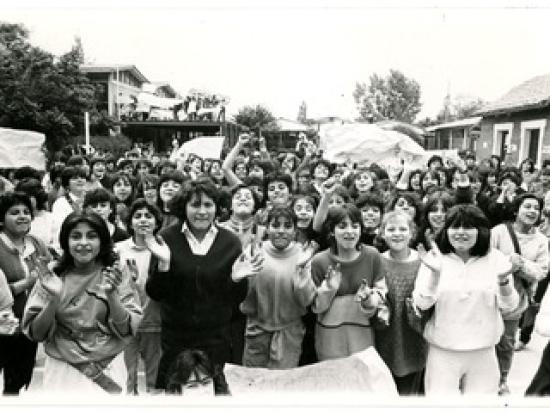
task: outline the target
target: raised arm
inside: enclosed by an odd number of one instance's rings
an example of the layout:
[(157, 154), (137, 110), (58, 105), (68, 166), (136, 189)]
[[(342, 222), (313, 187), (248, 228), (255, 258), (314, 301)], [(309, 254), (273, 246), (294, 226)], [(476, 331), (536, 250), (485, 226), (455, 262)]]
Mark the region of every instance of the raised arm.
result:
[(235, 174), (232, 169), (236, 158), (239, 153), (242, 149), (244, 145), (248, 142), (250, 138), (248, 134), (240, 134), (237, 141), (235, 145), (227, 155), (222, 165), (222, 170), (227, 181), (230, 187), (233, 187), (237, 185), (242, 184), (242, 182)]

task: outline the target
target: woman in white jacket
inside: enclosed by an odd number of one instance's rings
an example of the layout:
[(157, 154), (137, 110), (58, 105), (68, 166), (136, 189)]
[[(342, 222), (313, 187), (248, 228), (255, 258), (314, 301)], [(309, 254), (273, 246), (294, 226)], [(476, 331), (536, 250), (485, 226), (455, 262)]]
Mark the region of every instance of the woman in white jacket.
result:
[(424, 337), (429, 344), (429, 348), (426, 367), (425, 388), (426, 395), (457, 394), (497, 394), (499, 380), (499, 369), (494, 346), (498, 343), (504, 328), (501, 311), (509, 311), (518, 305), (518, 294), (514, 288), (511, 273), (511, 264), (508, 258), (498, 250), (490, 248), (490, 234), (489, 223), (480, 209), (470, 204), (462, 204), (453, 207), (447, 213), (445, 223), (430, 251), (426, 253), (421, 245), (418, 249), (423, 262), (420, 268), (413, 293), (414, 305), (424, 311), (433, 307), (433, 314), (425, 326)]

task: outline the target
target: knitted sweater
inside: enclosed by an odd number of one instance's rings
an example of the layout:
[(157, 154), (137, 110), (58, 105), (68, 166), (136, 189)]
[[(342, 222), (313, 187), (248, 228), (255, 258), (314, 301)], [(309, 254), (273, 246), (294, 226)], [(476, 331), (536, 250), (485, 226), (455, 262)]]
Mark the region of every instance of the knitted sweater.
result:
[(229, 339), (222, 332), (228, 329), (232, 314), (232, 306), (236, 299), (242, 301), (246, 293), (246, 282), (234, 284), (231, 278), (232, 266), (241, 252), (240, 242), (236, 236), (226, 229), (220, 228), (212, 245), (206, 255), (202, 256), (193, 254), (179, 222), (162, 230), (160, 234), (170, 249), (171, 253), (170, 269), (166, 272), (154, 271), (146, 282), (145, 290), (150, 297), (160, 303), (163, 345), (172, 346), (180, 346), (183, 342), (187, 345), (195, 345), (194, 340), (202, 341), (212, 339), (221, 344)]
[(271, 331), (278, 330), (301, 320), (301, 316), (305, 315), (307, 306), (313, 300), (316, 288), (311, 278), (307, 277), (303, 283), (296, 273), (296, 264), (300, 254), (300, 246), (295, 242), (281, 252), (273, 247), (270, 241), (263, 244), (264, 259), (262, 271), (249, 282), (248, 293), (240, 308), (243, 313), (256, 324), (266, 330)]
[(427, 347), (426, 343), (422, 336), (412, 329), (408, 323), (405, 306), (405, 299), (411, 296), (420, 264), (418, 254), (415, 250), (411, 250), (411, 254), (406, 261), (396, 261), (390, 256), (389, 251), (382, 255), (386, 270), (386, 284), (388, 288), (387, 298), (391, 316), (389, 328), (376, 331), (375, 344), (377, 350), (384, 361), (394, 375), (400, 377), (422, 370), (425, 366), (426, 361)]
[[(384, 299), (387, 291), (382, 260), (380, 254), (375, 248), (361, 244), (359, 257), (350, 262), (342, 261), (328, 249), (316, 254), (311, 261), (311, 275), (314, 282), (318, 287), (317, 294), (312, 309), (318, 316), (318, 323), (327, 327), (336, 327), (346, 324), (365, 326), (370, 326), (369, 318), (375, 313), (376, 308), (366, 312), (359, 303), (354, 301), (355, 295), (361, 285), (362, 280), (366, 279), (368, 285), (372, 288)], [(342, 275), (341, 282), (336, 290), (331, 289), (324, 279), (326, 273), (329, 266), (335, 267), (339, 262)]]
[[(50, 256), (42, 242), (30, 235), (26, 235), (25, 241), (27, 245), (25, 249), (28, 252), (22, 257), (18, 250), (14, 247), (9, 245), (0, 237), (0, 270), (3, 271), (7, 281), (10, 285), (27, 277), (28, 272), (34, 269), (37, 265), (37, 261), (38, 257), (44, 257), (49, 260)], [(20, 319), (22, 318), (26, 302), (30, 291), (23, 291), (13, 297), (13, 311), (16, 317)]]

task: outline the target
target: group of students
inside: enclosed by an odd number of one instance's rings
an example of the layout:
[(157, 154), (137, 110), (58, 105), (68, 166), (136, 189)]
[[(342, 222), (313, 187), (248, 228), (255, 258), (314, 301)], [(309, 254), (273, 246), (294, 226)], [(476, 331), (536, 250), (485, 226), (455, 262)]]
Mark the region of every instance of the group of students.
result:
[[(388, 368), (401, 395), (508, 394), (507, 378), (515, 350), (522, 350), (533, 331), (550, 336), (550, 297), (545, 293), (548, 272), (550, 224), (550, 169), (535, 170), (532, 161), (522, 162), (521, 168), (505, 167), (495, 158), (477, 163), (471, 157), (451, 168), (435, 155), (422, 170), (404, 166), (396, 177), (377, 165), (333, 164), (324, 159), (313, 143), (301, 139), (294, 153), (269, 154), (262, 138), (254, 142), (244, 133), (223, 161), (191, 155), (183, 162), (121, 159), (109, 166), (105, 158), (74, 156), (51, 168), (45, 176), (26, 166), (15, 172), (0, 196), (0, 325), (16, 327), (0, 334), (0, 364), (4, 377), (4, 394), (16, 394), (31, 381), (38, 344), (42, 342), (46, 356), (42, 387), (49, 392), (76, 391), (138, 394), (138, 359), (144, 361), (147, 391), (152, 393), (169, 390), (173, 366), (183, 350), (198, 349), (207, 354), (216, 395), (230, 392), (223, 373), (225, 362), (272, 369), (287, 369), (344, 357), (374, 347)], [(526, 394), (544, 395), (550, 391), (548, 346)]]

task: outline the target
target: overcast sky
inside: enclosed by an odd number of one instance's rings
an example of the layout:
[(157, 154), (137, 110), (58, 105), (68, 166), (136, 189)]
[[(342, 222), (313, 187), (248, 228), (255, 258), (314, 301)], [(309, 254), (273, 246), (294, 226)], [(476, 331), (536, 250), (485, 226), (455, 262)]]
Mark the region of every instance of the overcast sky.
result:
[(81, 1), (79, 7), (68, 1), (48, 2), (46, 6), (37, 1), (0, 1), (0, 20), (24, 24), (31, 31), (31, 42), (57, 55), (69, 50), (76, 36), (81, 37), (87, 61), (99, 64), (134, 64), (150, 81), (168, 80), (181, 94), (192, 88), (205, 88), (231, 97), (230, 113), (246, 104), (263, 103), (277, 116), (295, 119), (301, 101), (308, 103), (308, 117), (335, 115), (354, 117), (353, 91), (356, 81), (367, 81), (372, 73), (385, 74), (394, 67), (420, 83), (423, 108), (418, 118), (437, 115), (449, 86), (451, 95), (466, 94), (493, 101), (519, 83), (537, 75), (550, 73), (550, 55), (548, 47), (550, 36), (550, 9), (539, 1), (486, 2), (479, 6), (480, 1), (327, 1), (213, 1), (116, 1), (115, 6), (104, 0)]

